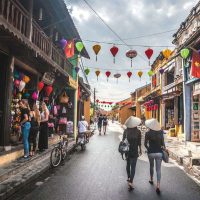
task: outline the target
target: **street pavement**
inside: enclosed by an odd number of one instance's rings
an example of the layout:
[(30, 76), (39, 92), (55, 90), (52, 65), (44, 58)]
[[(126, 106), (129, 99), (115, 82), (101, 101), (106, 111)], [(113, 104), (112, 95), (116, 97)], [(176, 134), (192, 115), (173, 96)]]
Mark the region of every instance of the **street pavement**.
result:
[(131, 199), (142, 200), (154, 200), (158, 199), (175, 200), (200, 200), (200, 187), (181, 169), (171, 160), (168, 164), (162, 163), (161, 192), (160, 197), (156, 193), (156, 174), (154, 174), (155, 182), (154, 186), (149, 184), (149, 163), (143, 146), (143, 155), (139, 159), (137, 163), (135, 178), (133, 184), (135, 188), (133, 191), (128, 191), (128, 187), (126, 170), (126, 162), (122, 160), (121, 156), (118, 152), (118, 147), (120, 140), (122, 137), (122, 132), (121, 128), (118, 124), (109, 122), (108, 130), (106, 135), (98, 135), (97, 130), (84, 151), (78, 150), (62, 167), (57, 169), (53, 176), (50, 177), (47, 181), (32, 192), (24, 199), (27, 200), (103, 200), (127, 200)]

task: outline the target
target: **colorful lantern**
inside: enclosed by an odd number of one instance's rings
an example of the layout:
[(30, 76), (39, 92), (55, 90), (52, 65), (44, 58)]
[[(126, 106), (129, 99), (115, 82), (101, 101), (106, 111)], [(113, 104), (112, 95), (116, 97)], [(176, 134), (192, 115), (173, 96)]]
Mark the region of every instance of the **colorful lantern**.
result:
[(22, 91), (24, 88), (26, 84), (24, 81), (21, 81), (19, 85), (19, 92), (23, 92)]
[(111, 74), (111, 73), (112, 72), (108, 71), (105, 73), (107, 77), (107, 82), (108, 80), (108, 79)]
[(144, 72), (140, 71), (138, 73), (139, 78), (140, 76), (140, 80), (141, 82), (141, 77), (143, 73)]
[(96, 102), (99, 103), (99, 100), (97, 98)]
[(152, 104), (151, 108), (152, 112), (154, 110), (154, 106)]
[(85, 69), (84, 72), (85, 70), (86, 75), (88, 75), (90, 71), (89, 69)]
[(113, 77), (117, 78), (117, 84), (118, 82), (118, 78), (122, 77), (121, 76), (121, 74), (119, 73), (117, 73), (113, 75), (115, 76)]
[(17, 87), (19, 86), (20, 82), (19, 80), (15, 79), (14, 82), (14, 86)]
[(150, 59), (153, 54), (153, 50), (149, 48), (149, 49), (146, 50), (145, 53), (149, 60), (149, 67), (150, 65)]
[(62, 49), (64, 49), (67, 44), (67, 40), (65, 40), (64, 38), (59, 41), (59, 42)]
[(49, 96), (51, 93), (53, 89), (51, 86), (46, 86), (44, 89), (47, 96)]
[(150, 100), (149, 103), (150, 104), (154, 104), (154, 100)]
[(19, 79), (19, 75), (17, 71), (18, 70), (14, 70), (14, 79)]
[(158, 104), (155, 104), (154, 106), (154, 110), (158, 110)]
[(22, 95), (23, 94), (19, 93), (18, 92), (17, 97), (20, 101), (22, 96)]
[(75, 67), (76, 74), (77, 73), (78, 73), (80, 69), (79, 67)]
[(23, 79), (24, 75), (23, 73), (19, 73), (19, 80), (21, 81)]
[(156, 86), (156, 76), (154, 76), (154, 78), (153, 85)]
[(27, 99), (31, 96), (30, 95), (27, 91), (24, 96), (25, 96), (26, 100)]
[(93, 46), (93, 49), (96, 55), (96, 62), (97, 60), (97, 56), (100, 50), (101, 50), (101, 46), (97, 44)]
[[(185, 60), (188, 56), (189, 54), (189, 50), (187, 49), (182, 49), (181, 52), (181, 56), (183, 57), (184, 61), (184, 67), (185, 65)], [(198, 53), (200, 56), (199, 52), (198, 50)]]
[(113, 61), (115, 64), (115, 57), (118, 52), (118, 48), (114, 46), (110, 49), (110, 50), (114, 58)]
[(132, 58), (135, 58), (137, 55), (137, 51), (134, 50), (130, 50), (126, 52), (126, 56), (131, 59), (131, 68), (132, 66)]
[(159, 71), (161, 75), (164, 73), (164, 69), (160, 69)]
[(84, 46), (82, 42), (77, 42), (75, 45), (77, 49), (79, 52), (79, 54), (82, 50)]
[(132, 72), (129, 71), (127, 74), (127, 75), (129, 78), (129, 83), (130, 81), (130, 77), (132, 76)]
[(96, 70), (95, 73), (97, 77), (97, 81), (98, 81), (98, 77), (100, 73), (100, 71), (98, 70)]
[(43, 89), (44, 85), (44, 83), (40, 81), (38, 87), (39, 92)]
[(162, 52), (163, 54), (163, 55), (167, 60), (169, 58), (171, 54), (171, 50), (170, 49), (166, 49)]
[[(150, 69), (150, 71), (148, 71), (149, 78), (150, 77), (154, 74), (153, 73)], [(151, 81), (151, 78), (150, 79)]]
[(23, 80), (26, 84), (27, 83), (31, 80), (30, 79), (28, 76), (24, 75)]
[(131, 103), (133, 102), (129, 102), (129, 105), (133, 104)]
[(34, 100), (36, 100), (38, 97), (35, 91), (34, 93), (33, 93), (31, 98)]

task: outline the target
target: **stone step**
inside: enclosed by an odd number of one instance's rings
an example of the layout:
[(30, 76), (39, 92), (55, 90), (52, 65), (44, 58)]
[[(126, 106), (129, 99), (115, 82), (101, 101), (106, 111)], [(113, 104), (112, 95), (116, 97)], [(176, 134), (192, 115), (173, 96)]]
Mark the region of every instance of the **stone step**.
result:
[[(49, 149), (44, 153), (37, 155), (34, 156), (36, 157), (31, 160), (26, 161), (19, 166), (18, 165), (15, 169), (14, 167), (9, 171), (7, 171), (7, 174), (4, 174), (2, 180), (3, 180), (0, 184), (0, 200), (2, 200), (6, 199), (12, 195), (20, 190), (28, 184), (37, 178), (41, 175), (47, 170), (51, 167), (50, 160), (51, 149), (56, 145), (51, 145)], [(73, 150), (73, 149), (75, 142), (71, 140), (68, 145), (68, 153), (70, 154)]]

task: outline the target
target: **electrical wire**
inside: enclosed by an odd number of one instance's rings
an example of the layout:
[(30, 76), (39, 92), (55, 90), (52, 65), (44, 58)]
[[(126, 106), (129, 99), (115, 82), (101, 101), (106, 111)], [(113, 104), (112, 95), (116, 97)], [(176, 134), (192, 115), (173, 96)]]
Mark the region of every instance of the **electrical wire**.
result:
[(145, 68), (141, 69), (142, 68), (127, 69), (121, 69), (121, 70), (110, 68), (111, 69), (105, 68), (92, 67), (88, 67), (88, 69), (99, 69), (103, 70), (107, 71), (105, 70), (116, 71), (129, 71), (142, 70), (151, 70), (149, 68)]

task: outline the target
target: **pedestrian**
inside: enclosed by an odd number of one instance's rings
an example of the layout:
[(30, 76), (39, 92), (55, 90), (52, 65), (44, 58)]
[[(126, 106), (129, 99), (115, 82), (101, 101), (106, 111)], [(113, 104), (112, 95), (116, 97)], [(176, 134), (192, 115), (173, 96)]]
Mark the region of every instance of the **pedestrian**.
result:
[[(31, 111), (30, 112), (30, 119), (31, 127), (29, 137), (29, 154), (30, 156), (34, 156), (36, 148), (36, 139), (38, 134), (40, 122), (41, 120), (41, 116), (38, 108), (36, 104), (34, 104)], [(31, 150), (31, 139), (33, 142), (33, 150)]]
[(165, 149), (166, 151), (165, 147), (163, 134), (161, 130), (161, 127), (157, 119), (149, 119), (151, 120), (146, 120), (145, 125), (150, 129), (145, 135), (145, 142), (144, 144), (147, 150), (149, 162), (150, 162), (150, 179), (149, 183), (152, 184), (153, 184), (154, 165), (154, 159), (156, 164), (157, 180), (157, 186), (156, 190), (157, 194), (160, 194), (160, 188), (161, 172), (162, 154), (162, 149)]
[(114, 123), (114, 115), (112, 118), (112, 123)]
[[(131, 116), (126, 120), (125, 125), (127, 127), (124, 131), (123, 136), (123, 141), (127, 138), (129, 145), (129, 151), (126, 156), (127, 158), (127, 164), (126, 168), (128, 179), (129, 190), (133, 190), (134, 189), (133, 185), (133, 181), (135, 173), (136, 165), (139, 155), (142, 155), (141, 146), (141, 131), (136, 127), (141, 123), (141, 119)], [(139, 148), (139, 153), (138, 151)]]
[(108, 124), (108, 120), (106, 115), (104, 113), (103, 122), (103, 128), (104, 136), (106, 133), (106, 129)]
[(100, 114), (98, 119), (98, 123), (99, 135), (101, 135), (101, 131), (103, 118), (102, 114)]
[(49, 133), (48, 124), (49, 114), (49, 110), (48, 110), (46, 105), (45, 102), (40, 102), (41, 118), (40, 126), (40, 130), (38, 146), (40, 152), (42, 152), (46, 150), (44, 149), (48, 149), (48, 131)]
[[(86, 136), (86, 130), (87, 132), (88, 124), (86, 120), (85, 122), (85, 117), (83, 116), (81, 116), (81, 121), (78, 122), (78, 136), (76, 138), (76, 145), (78, 145), (78, 138), (79, 138), (81, 134), (85, 134)], [(88, 136), (88, 140), (89, 142), (89, 137), (91, 136)]]
[(28, 139), (31, 126), (30, 122), (29, 121), (29, 115), (30, 109), (28, 101), (29, 100), (23, 99), (22, 100), (20, 103), (21, 109), (22, 107), (21, 115), (21, 119), (20, 123), (22, 130), (23, 139), (24, 149), (24, 156), (21, 158), (19, 159), (23, 160), (27, 159), (29, 155), (29, 146)]

